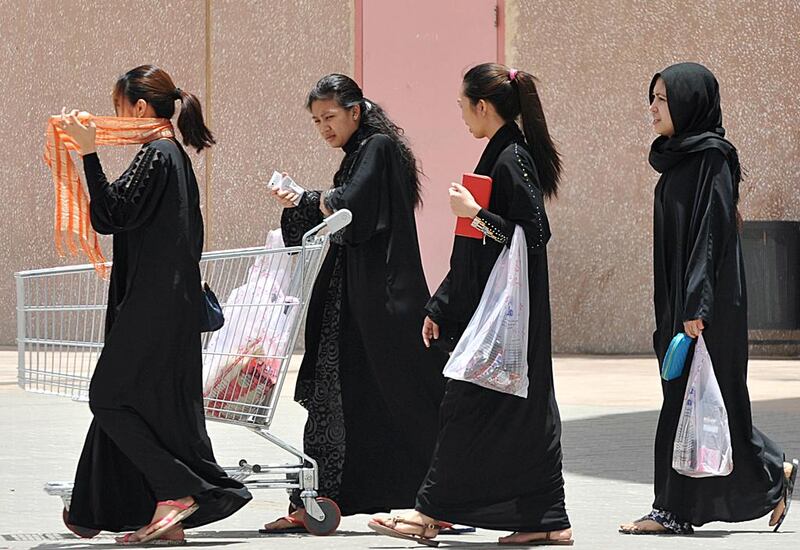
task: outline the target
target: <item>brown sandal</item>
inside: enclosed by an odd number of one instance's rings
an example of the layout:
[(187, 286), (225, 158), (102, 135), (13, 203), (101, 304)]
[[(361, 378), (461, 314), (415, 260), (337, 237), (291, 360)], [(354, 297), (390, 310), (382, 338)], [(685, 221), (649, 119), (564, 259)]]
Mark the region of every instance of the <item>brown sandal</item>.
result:
[[(399, 516), (395, 516), (385, 520), (378, 518), (372, 518), (368, 523), (368, 527), (377, 533), (396, 538), (414, 541), (427, 546), (436, 547), (439, 545), (439, 541), (432, 540), (439, 534), (440, 526), (435, 523), (424, 524), (408, 520)], [(415, 534), (405, 533), (394, 529), (400, 523), (411, 525), (420, 528), (423, 532)], [(428, 535), (429, 531), (433, 531), (433, 535)], [(392, 523), (392, 526), (387, 525), (388, 521)]]
[[(535, 539), (523, 542), (502, 542), (498, 541), (498, 545), (505, 546), (572, 546), (574, 543), (574, 539), (557, 539), (551, 538), (552, 532), (546, 532), (544, 538), (540, 539)], [(515, 532), (511, 535), (517, 534), (519, 532)]]
[[(270, 523), (264, 525), (264, 528), (258, 530), (260, 534), (307, 534), (308, 532), (303, 519), (295, 517), (288, 513), (286, 516), (277, 519)], [(290, 524), (289, 526), (272, 528), (268, 527), (271, 523), (275, 523), (279, 521), (284, 521)]]

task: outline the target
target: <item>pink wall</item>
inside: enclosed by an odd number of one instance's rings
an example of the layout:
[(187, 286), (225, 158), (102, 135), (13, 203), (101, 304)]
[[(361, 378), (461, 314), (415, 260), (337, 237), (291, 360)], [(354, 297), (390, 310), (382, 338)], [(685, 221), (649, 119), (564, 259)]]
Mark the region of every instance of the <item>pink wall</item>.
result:
[(357, 38), (356, 66), (366, 95), (383, 106), (394, 121), (404, 128), (424, 172), (424, 206), (417, 214), (420, 244), (429, 285), (433, 291), (447, 272), (455, 219), (449, 211), (447, 189), (451, 181), (460, 181), (461, 173), (473, 171), (486, 142), (473, 139), (463, 124), (456, 102), (463, 73), (473, 64), (496, 60), (498, 55), (498, 30), (495, 26), (496, 0), (440, 0), (433, 2), (426, 0), (366, 0), (356, 4), (356, 31), (362, 30), (362, 36)]

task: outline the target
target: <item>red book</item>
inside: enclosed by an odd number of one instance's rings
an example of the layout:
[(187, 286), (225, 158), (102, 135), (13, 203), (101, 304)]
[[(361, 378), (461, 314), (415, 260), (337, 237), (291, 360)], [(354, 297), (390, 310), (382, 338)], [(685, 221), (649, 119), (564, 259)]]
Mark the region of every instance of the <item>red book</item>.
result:
[[(492, 179), (486, 176), (469, 173), (462, 174), (462, 185), (467, 188), (473, 196), (478, 204), (483, 208), (488, 208), (490, 200), (492, 185)], [(471, 226), (472, 219), (464, 217), (458, 217), (455, 232), (456, 236), (461, 236), (478, 239), (482, 239), (485, 235)]]

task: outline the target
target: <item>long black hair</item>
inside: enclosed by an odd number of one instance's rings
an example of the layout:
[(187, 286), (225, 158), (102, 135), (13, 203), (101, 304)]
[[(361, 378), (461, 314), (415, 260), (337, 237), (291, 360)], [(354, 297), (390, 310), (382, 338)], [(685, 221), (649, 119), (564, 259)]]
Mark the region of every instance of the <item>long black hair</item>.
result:
[(197, 97), (193, 94), (176, 87), (170, 75), (163, 70), (153, 65), (142, 65), (127, 72), (117, 80), (113, 92), (115, 97), (124, 97), (133, 105), (141, 98), (154, 108), (157, 117), (171, 119), (175, 112), (175, 101), (180, 100), (182, 104), (177, 123), (185, 145), (193, 147), (199, 152), (215, 143), (212, 133), (206, 126), (203, 117), (201, 105)]
[(493, 63), (484, 63), (471, 68), (463, 77), (463, 92), (473, 105), (482, 99), (492, 104), (500, 116), (507, 122), (515, 122), (521, 116), (522, 126), (527, 144), (535, 162), (543, 192), (549, 198), (556, 197), (562, 170), (561, 157), (550, 135), (536, 85), (536, 78), (527, 72), (514, 70), (504, 65)]
[(403, 129), (394, 123), (377, 103), (364, 97), (363, 92), (356, 82), (346, 75), (333, 73), (325, 76), (319, 80), (309, 93), (305, 107), (309, 110), (315, 101), (333, 99), (342, 107), (346, 109), (352, 109), (356, 106), (360, 106), (361, 115), (360, 120), (360, 126), (368, 128), (391, 138), (398, 146), (403, 167), (406, 173), (407, 180), (413, 184), (413, 190), (414, 206), (422, 205), (420, 174), (418, 164), (405, 136)]

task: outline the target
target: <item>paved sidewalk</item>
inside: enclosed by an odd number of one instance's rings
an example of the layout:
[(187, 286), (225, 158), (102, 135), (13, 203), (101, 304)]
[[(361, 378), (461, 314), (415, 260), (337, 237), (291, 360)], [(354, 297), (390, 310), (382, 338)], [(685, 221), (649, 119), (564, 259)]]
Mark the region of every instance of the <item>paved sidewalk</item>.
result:
[[(576, 537), (575, 549), (638, 549), (698, 548), (731, 549), (800, 548), (800, 500), (795, 506), (782, 534), (771, 534), (765, 519), (739, 524), (712, 524), (699, 529), (694, 537), (635, 537), (616, 534), (617, 523), (638, 517), (647, 511), (652, 500), (651, 452), (660, 393), (655, 361), (647, 358), (561, 357), (556, 359), (556, 389), (562, 413), (567, 504)], [(113, 537), (104, 534), (88, 542), (74, 538), (60, 523), (61, 501), (42, 492), (44, 482), (71, 480), (90, 416), (87, 405), (56, 397), (25, 393), (16, 386), (16, 355), (12, 350), (0, 354), (0, 549), (38, 548), (43, 549), (113, 548)], [(257, 534), (257, 527), (285, 512), (286, 498), (282, 491), (256, 491), (254, 501), (239, 513), (222, 522), (189, 533), (190, 547), (243, 549), (250, 548), (360, 549), (418, 548), (422, 546), (374, 535), (366, 527), (367, 516), (345, 517), (337, 535), (325, 538), (294, 535), (266, 537)], [(784, 445), (788, 456), (800, 456), (800, 360), (751, 361), (750, 379), (755, 425)], [(243, 457), (252, 463), (275, 463), (284, 461), (284, 454), (242, 428), (212, 423), (208, 424), (219, 462), (230, 466)], [(299, 447), (305, 415), (303, 409), (291, 401), (294, 373), (290, 373), (273, 425), (273, 432)], [(480, 529), (476, 534), (441, 537), (441, 547), (472, 549), (496, 548), (497, 533)]]

